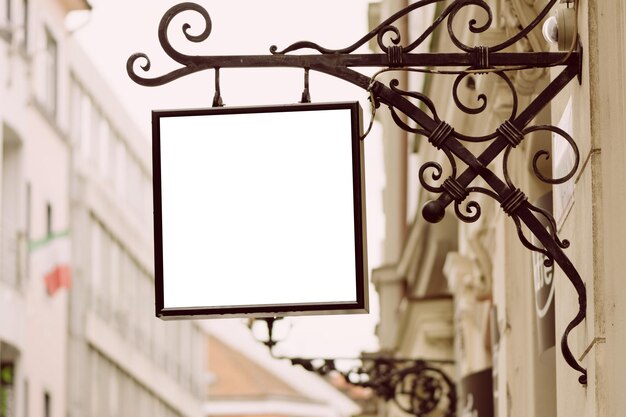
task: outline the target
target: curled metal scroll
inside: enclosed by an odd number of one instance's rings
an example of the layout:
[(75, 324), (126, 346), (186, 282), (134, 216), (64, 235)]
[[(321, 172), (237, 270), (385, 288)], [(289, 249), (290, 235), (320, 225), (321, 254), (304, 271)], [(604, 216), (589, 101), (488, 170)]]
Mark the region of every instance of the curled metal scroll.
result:
[[(470, 75), (468, 72), (457, 76), (453, 84), (452, 96), (455, 104), (460, 110), (467, 114), (475, 115), (481, 113), (487, 108), (488, 98), (486, 94), (482, 93), (477, 96), (477, 100), (481, 103), (478, 107), (471, 107), (464, 105), (459, 97), (458, 89), (464, 79)], [(512, 99), (511, 106), (511, 113), (507, 120), (512, 121), (517, 117), (518, 108), (519, 104), (518, 97), (515, 87), (509, 76), (505, 72), (499, 71), (495, 71), (491, 73), (499, 77), (507, 86), (511, 94)], [(468, 142), (483, 142), (491, 140), (498, 136), (497, 130), (489, 134), (480, 136), (463, 134), (455, 130), (454, 136), (459, 139)]]
[(360, 358), (360, 364), (347, 370), (339, 370), (335, 359), (281, 358), (290, 360), (292, 364), (301, 366), (308, 371), (324, 376), (332, 372), (340, 373), (347, 382), (353, 385), (371, 389), (381, 398), (387, 401), (393, 400), (399, 408), (408, 413), (420, 417), (427, 417), (437, 410), (444, 417), (456, 417), (456, 405), (457, 399), (455, 383), (440, 366), (442, 361), (412, 360), (398, 359), (382, 356), (380, 357), (366, 357)]
[(419, 170), (418, 178), (423, 188), (433, 193), (440, 193), (444, 191), (442, 185), (434, 185), (430, 184), (427, 178), (428, 173), (430, 173), (430, 176), (433, 181), (438, 181), (442, 178), (443, 172), (443, 167), (438, 162), (432, 161), (427, 162), (423, 163)]
[(458, 89), (460, 84), (466, 77), (470, 75), (469, 73), (464, 73), (457, 76), (453, 84), (452, 94), (455, 105), (462, 111), (467, 114), (475, 115), (483, 112), (487, 107), (487, 96), (482, 93), (478, 95), (477, 100), (480, 104), (476, 107), (471, 107), (464, 105), (459, 97)]
[[(436, 108), (432, 100), (424, 94), (416, 91), (408, 91), (404, 90), (399, 87), (400, 83), (398, 79), (392, 79), (389, 84), (390, 89), (394, 92), (402, 96), (416, 99), (425, 106), (430, 112), (433, 119), (437, 122), (441, 121), (437, 113)], [(419, 133), (423, 135), (427, 135), (427, 132), (422, 129), (417, 132), (412, 133)], [(397, 117), (397, 113), (393, 107), (390, 107), (391, 113)], [(399, 126), (402, 127), (404, 130), (404, 126)]]
[[(455, 203), (455, 213), (459, 219), (467, 223), (471, 223), (476, 222), (480, 218), (482, 211), (480, 204), (475, 200), (465, 201), (467, 200), (457, 200)], [(497, 199), (497, 195), (491, 190), (481, 187), (468, 187), (466, 191), (468, 195), (472, 193), (480, 193), (488, 196), (494, 199)], [(463, 212), (462, 209), (463, 204), (464, 205)]]
[[(514, 215), (511, 215), (516, 227), (517, 233), (521, 243), (530, 250), (544, 255), (544, 266), (551, 267), (554, 265), (554, 255), (549, 252), (544, 248), (533, 243), (528, 239), (524, 233), (523, 227), (518, 216)], [(539, 214), (544, 221), (548, 224), (547, 229), (554, 241), (560, 248), (565, 249), (571, 245), (567, 239), (561, 240), (558, 236), (556, 229), (556, 224), (552, 215), (548, 212), (540, 208), (528, 203), (528, 209)]]
[[(453, 101), (458, 109), (467, 114), (472, 115), (476, 115), (483, 112), (487, 109), (488, 99), (487, 95), (483, 93), (478, 94), (476, 99), (479, 104), (473, 107), (471, 105), (463, 103), (459, 93), (460, 86), (467, 77), (476, 75), (469, 72), (456, 75), (455, 79), (452, 86), (452, 95)], [(435, 122), (440, 123), (441, 119), (439, 118), (435, 104), (430, 98), (423, 94), (415, 91), (407, 91), (400, 88), (398, 79), (393, 79), (388, 83), (391, 90), (405, 97), (418, 100), (428, 111)], [(505, 72), (497, 70), (489, 73), (500, 78), (508, 88), (511, 94), (511, 111), (507, 120), (512, 121), (517, 117), (519, 104), (518, 94), (511, 79)], [(482, 142), (486, 142), (495, 139), (499, 134), (498, 130), (484, 135), (467, 135), (456, 130), (450, 135), (462, 141), (475, 143)], [(389, 106), (391, 114), (396, 124), (404, 130), (422, 135), (427, 137), (429, 132), (421, 128), (412, 128), (402, 121), (397, 111), (393, 106)], [(541, 128), (547, 130), (551, 127), (546, 126)], [(539, 126), (534, 130), (540, 130)]]
[[(205, 41), (210, 35), (212, 28), (212, 23), (208, 12), (201, 6), (195, 3), (189, 2), (185, 2), (172, 7), (165, 13), (160, 22), (158, 30), (158, 38), (161, 46), (165, 53), (176, 62), (185, 66), (162, 76), (154, 78), (146, 78), (139, 75), (135, 72), (135, 64), (139, 63), (140, 67), (144, 72), (148, 72), (151, 68), (151, 62), (148, 56), (144, 53), (136, 53), (130, 56), (127, 62), (127, 72), (131, 79), (137, 83), (143, 85), (161, 85), (181, 77), (192, 73), (198, 71), (196, 65), (197, 57), (184, 54), (176, 50), (169, 41), (168, 34), (169, 27), (173, 19), (180, 14), (187, 11), (193, 11), (199, 14), (204, 20), (204, 29), (197, 35), (190, 34), (191, 25), (188, 23), (184, 23), (181, 28), (183, 34), (188, 41), (198, 43)], [(144, 61), (143, 65), (139, 62)]]
[[(532, 166), (534, 175), (542, 182), (554, 185), (563, 183), (571, 179), (577, 171), (580, 163), (580, 153), (577, 145), (571, 136), (561, 128), (551, 125), (536, 125), (524, 129), (521, 133), (524, 137), (532, 132), (543, 131), (549, 131), (563, 138), (569, 145), (574, 156), (572, 166), (568, 172), (557, 178), (551, 178), (541, 173), (538, 163), (540, 158), (549, 159), (551, 155), (550, 151), (543, 149), (538, 151), (533, 155)], [(508, 165), (510, 154), (514, 146), (509, 145), (505, 150), (503, 156), (503, 175), (506, 182), (510, 188), (514, 186), (509, 174)]]
[[(394, 24), (412, 12), (435, 3), (445, 3), (447, 0), (421, 0), (413, 3), (404, 9), (394, 14), (384, 21), (370, 32), (348, 47), (337, 49), (326, 48), (311, 41), (302, 41), (296, 42), (281, 50), (275, 45), (270, 46), (270, 53), (281, 55), (304, 49), (311, 49), (323, 54), (345, 54), (352, 53), (375, 37), (379, 46), (385, 53), (389, 51), (390, 45), (385, 44), (386, 35), (391, 34), (390, 40), (393, 45), (400, 45), (402, 41), (400, 29)], [(404, 53), (411, 52), (424, 43), (443, 22), (447, 22), (447, 31), (453, 44), (460, 50), (467, 52), (474, 52), (477, 46), (464, 44), (454, 31), (455, 21), (461, 10), (472, 6), (477, 7), (483, 11), (486, 17), (484, 23), (480, 24), (474, 19), (470, 19), (467, 24), (467, 29), (471, 32), (477, 34), (486, 32), (493, 25), (493, 17), (490, 6), (485, 0), (454, 0), (434, 19), (433, 23), (408, 44), (401, 46)], [(506, 40), (487, 48), (490, 52), (501, 51), (521, 40), (539, 25), (558, 0), (550, 0), (531, 22), (517, 33)]]
[[(388, 46), (384, 44), (385, 35), (389, 33), (393, 34), (391, 40), (394, 45), (398, 45), (401, 41), (401, 37), (399, 29), (393, 24), (413, 11), (421, 8), (427, 5), (440, 2), (445, 0), (421, 0), (410, 5), (406, 8), (392, 15), (367, 34), (351, 45), (347, 47), (339, 49), (331, 49), (323, 47), (313, 42), (307, 41), (301, 41), (294, 43), (279, 51), (277, 45), (273, 45), (269, 48), (271, 53), (280, 55), (299, 50), (306, 49), (311, 49), (323, 54), (345, 54), (352, 53), (372, 39), (376, 38), (379, 45), (383, 51), (388, 52)], [(410, 52), (422, 43), (434, 30), (441, 22), (431, 25), (425, 32), (409, 45), (403, 48), (403, 52)]]
[(465, 44), (458, 38), (454, 32), (453, 25), (454, 27), (454, 20), (458, 13), (465, 8), (471, 6), (476, 6), (483, 10), (487, 17), (485, 23), (479, 26), (477, 25), (477, 21), (474, 19), (469, 20), (468, 25), (468, 30), (471, 32), (476, 34), (485, 32), (491, 27), (493, 20), (491, 9), (485, 1), (481, 0), (457, 0), (451, 4), (447, 26), (448, 32), (453, 43), (460, 49), (469, 52), (473, 50), (473, 47)]
[(420, 362), (414, 366), (403, 369), (393, 376), (395, 383), (395, 394), (393, 399), (399, 408), (408, 413), (418, 416), (428, 416), (437, 411), (444, 417), (456, 417), (455, 407), (457, 400), (455, 385), (448, 375), (440, 368), (429, 365), (425, 362)]
[(574, 160), (571, 169), (561, 177), (557, 178), (550, 178), (543, 175), (540, 171), (537, 163), (540, 158), (544, 158), (548, 159), (550, 156), (550, 152), (546, 150), (538, 151), (533, 157), (533, 170), (538, 179), (549, 184), (561, 184), (571, 179), (577, 171), (580, 163), (580, 153), (577, 145), (573, 138), (566, 132), (562, 129), (558, 127), (550, 125), (538, 125), (529, 127), (523, 130), (524, 135), (532, 132), (544, 130), (552, 132), (565, 139), (574, 155)]

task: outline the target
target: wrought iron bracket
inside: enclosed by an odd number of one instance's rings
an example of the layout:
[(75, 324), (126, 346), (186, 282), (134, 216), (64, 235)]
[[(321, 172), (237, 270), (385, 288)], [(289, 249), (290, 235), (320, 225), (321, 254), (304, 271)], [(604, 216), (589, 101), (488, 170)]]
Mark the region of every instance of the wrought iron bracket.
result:
[[(273, 358), (290, 361), (292, 365), (296, 365), (324, 377), (334, 372), (339, 373), (348, 384), (372, 390), (377, 397), (387, 401), (393, 401), (401, 410), (419, 417), (426, 417), (435, 413), (443, 417), (456, 417), (457, 395), (455, 383), (445, 371), (444, 366), (454, 366), (454, 361), (397, 358), (390, 355), (375, 353), (364, 354), (357, 358), (309, 358), (276, 356), (273, 349), (279, 342), (273, 338), (274, 323), (281, 318), (270, 317), (251, 320), (249, 327), (256, 321), (263, 321), (267, 327), (267, 340), (260, 340), (269, 350)], [(338, 366), (338, 362), (357, 362), (357, 365), (346, 368)]]
[[(560, 178), (551, 178), (541, 173), (537, 161), (550, 155), (548, 151), (541, 151), (535, 154), (532, 161), (533, 170), (538, 179), (549, 184), (560, 184), (572, 178), (577, 170), (580, 158), (578, 147), (570, 135), (554, 125), (532, 125), (533, 120), (572, 79), (580, 77), (582, 52), (580, 48), (565, 52), (509, 52), (540, 24), (558, 0), (550, 0), (534, 20), (512, 37), (496, 45), (472, 45), (464, 43), (455, 32), (455, 21), (463, 16), (462, 10), (474, 7), (484, 14), (484, 24), (472, 19), (467, 22), (467, 29), (474, 34), (485, 33), (493, 24), (492, 12), (486, 0), (419, 0), (394, 14), (353, 44), (343, 49), (328, 49), (309, 41), (297, 42), (281, 50), (271, 45), (269, 55), (212, 56), (187, 55), (175, 50), (168, 38), (168, 29), (174, 17), (188, 11), (200, 14), (204, 20), (204, 28), (198, 36), (190, 34), (191, 25), (184, 24), (181, 31), (188, 41), (197, 43), (207, 40), (213, 27), (208, 12), (199, 4), (188, 2), (175, 5), (164, 14), (158, 27), (158, 39), (165, 53), (182, 66), (170, 72), (150, 79), (135, 72), (138, 65), (144, 73), (151, 68), (150, 58), (144, 53), (133, 54), (127, 61), (127, 72), (132, 80), (143, 86), (158, 86), (199, 71), (212, 69), (278, 67), (293, 67), (325, 73), (353, 84), (369, 92), (373, 105), (385, 104), (399, 127), (407, 131), (423, 135), (432, 145), (446, 155), (451, 174), (443, 179), (444, 169), (438, 162), (432, 161), (423, 164), (419, 171), (422, 187), (440, 196), (423, 207), (423, 217), (430, 222), (439, 222), (443, 217), (447, 207), (453, 204), (456, 215), (464, 222), (474, 222), (482, 215), (478, 201), (468, 199), (470, 194), (481, 193), (499, 202), (504, 212), (514, 221), (521, 243), (529, 249), (544, 254), (546, 266), (558, 264), (578, 293), (579, 310), (566, 327), (561, 339), (561, 352), (569, 366), (580, 373), (579, 382), (586, 385), (587, 372), (573, 355), (568, 343), (569, 333), (584, 320), (586, 312), (586, 292), (584, 283), (578, 272), (563, 250), (569, 246), (569, 241), (558, 238), (556, 222), (550, 213), (531, 204), (521, 190), (515, 186), (508, 173), (509, 154), (532, 133), (539, 131), (550, 132), (566, 140), (575, 156), (575, 163), (570, 172)], [(481, 136), (470, 136), (459, 132), (440, 118), (433, 101), (420, 92), (402, 90), (397, 79), (385, 84), (354, 69), (360, 67), (379, 67), (388, 70), (409, 70), (456, 76), (452, 93), (455, 105), (466, 114), (479, 114), (487, 108), (487, 97), (479, 95), (479, 107), (469, 107), (460, 100), (458, 90), (462, 80), (471, 75), (495, 74), (509, 87), (513, 100), (510, 116), (492, 133)], [(529, 69), (559, 67), (561, 72), (523, 109), (519, 109), (518, 95), (510, 74)], [(400, 31), (394, 24), (409, 14), (433, 3), (444, 5), (432, 24), (408, 43), (402, 41)], [(432, 36), (434, 30), (445, 30), (457, 51), (446, 53), (412, 52)], [(355, 51), (374, 38), (383, 53), (360, 54)], [(502, 154), (502, 179), (492, 167)], [(470, 144), (484, 143), (484, 150), (478, 154), (472, 153)], [(417, 127), (410, 127), (401, 119), (400, 113), (413, 121)], [(479, 177), (489, 188), (471, 184)], [(303, 50), (313, 50), (314, 54), (291, 54)], [(461, 173), (456, 165), (460, 160), (466, 167)], [(308, 98), (308, 84), (302, 98)], [(526, 237), (523, 224), (532, 236)], [(532, 237), (540, 243), (532, 243)]]

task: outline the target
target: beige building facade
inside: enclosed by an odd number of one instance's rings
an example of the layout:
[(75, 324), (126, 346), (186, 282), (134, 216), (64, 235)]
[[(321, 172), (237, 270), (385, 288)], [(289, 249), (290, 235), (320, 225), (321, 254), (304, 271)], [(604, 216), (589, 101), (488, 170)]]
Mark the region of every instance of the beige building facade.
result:
[(74, 40), (65, 19), (73, 11), (89, 12), (91, 5), (84, 0), (5, 0), (0, 3), (0, 136), (2, 144), (0, 226), (0, 417), (122, 416), (200, 416), (205, 389), (205, 357), (206, 341), (203, 330), (194, 322), (166, 323), (154, 318), (153, 287), (150, 145), (124, 111), (122, 106)]
[[(581, 275), (586, 291), (586, 319), (572, 331), (567, 339), (575, 360), (589, 372), (586, 385), (579, 382), (580, 373), (568, 366), (561, 351), (561, 336), (580, 308), (577, 292), (559, 267), (545, 267), (544, 259), (523, 246), (513, 221), (491, 197), (472, 192), (461, 206), (462, 213), (472, 215), (467, 202), (477, 201), (482, 214), (475, 223), (460, 222), (451, 205), (442, 223), (430, 224), (422, 218), (419, 207), (436, 197), (415, 182), (416, 167), (433, 160), (449, 170), (446, 157), (423, 137), (401, 131), (386, 113), (379, 116), (385, 132), (385, 142), (401, 142), (386, 146), (387, 186), (385, 193), (386, 229), (385, 266), (374, 271), (372, 276), (381, 297), (381, 320), (378, 331), (382, 346), (402, 356), (454, 359), (456, 365), (447, 371), (456, 380), (459, 399), (457, 415), (514, 417), (617, 416), (624, 414), (624, 397), (618, 393), (624, 382), (624, 362), (619, 354), (626, 349), (623, 290), (620, 272), (625, 269), (621, 243), (626, 227), (621, 211), (624, 201), (625, 149), (620, 139), (626, 127), (626, 6), (623, 2), (584, 0), (554, 6), (573, 9), (583, 57), (580, 81), (574, 79), (537, 117), (530, 125), (553, 125), (570, 134), (579, 149), (580, 165), (570, 181), (557, 185), (545, 184), (534, 172), (533, 159), (539, 152), (538, 171), (553, 177), (563, 176), (575, 163), (575, 154), (564, 139), (547, 130), (529, 135), (512, 151), (506, 164), (510, 177), (534, 205), (553, 212), (560, 238), (571, 242), (565, 252)], [(398, 73), (402, 87), (427, 94), (433, 101), (439, 116), (459, 132), (477, 136), (493, 132), (512, 114), (513, 96), (505, 81), (494, 74), (472, 74), (464, 78), (457, 89), (459, 99), (466, 107), (479, 107), (486, 97), (486, 109), (476, 115), (461, 111), (452, 100), (454, 75)], [(548, 2), (540, 0), (486, 1), (493, 13), (493, 23), (482, 39), (487, 46), (502, 42), (530, 23)], [(511, 76), (521, 112), (560, 71), (555, 68), (518, 71)], [(400, 25), (402, 37), (411, 41), (422, 32), (444, 8), (444, 4), (422, 8)], [(546, 42), (539, 27), (509, 49), (518, 52), (557, 51), (557, 45)], [(457, 17), (459, 38), (469, 43), (473, 38), (466, 24), (472, 19), (484, 23), (486, 15), (481, 7), (469, 6)], [(444, 29), (423, 47), (430, 51), (457, 52)], [(376, 6), (382, 18), (408, 5), (407, 1), (386, 1)], [(478, 407), (477, 386), (489, 386), (491, 407)], [(502, 156), (489, 165), (502, 175)], [(385, 415), (403, 415), (390, 405)], [(485, 146), (474, 143), (470, 148), (478, 154)], [(486, 186), (478, 180), (471, 185)]]
[(69, 325), (69, 354), (72, 359), (69, 366), (70, 412), (75, 415), (118, 415), (201, 416), (201, 399), (204, 393), (205, 336), (198, 323), (191, 321), (165, 322), (156, 318), (154, 311), (154, 281), (152, 217), (151, 153), (149, 143), (123, 110), (122, 102), (113, 95), (78, 45), (72, 43), (69, 80), (70, 136), (72, 143), (71, 177), (72, 261), (74, 282), (70, 292)]
[(67, 115), (61, 92), (67, 85), (64, 42), (68, 39), (62, 23), (66, 14), (73, 10), (89, 8), (85, 1), (45, 1), (35, 2), (6, 0), (0, 8), (0, 96), (0, 137), (2, 144), (2, 169), (0, 269), (0, 416), (63, 416), (67, 408), (67, 391), (65, 382), (67, 377), (68, 267), (70, 253), (68, 234), (70, 223), (68, 199), (70, 144), (63, 128)]

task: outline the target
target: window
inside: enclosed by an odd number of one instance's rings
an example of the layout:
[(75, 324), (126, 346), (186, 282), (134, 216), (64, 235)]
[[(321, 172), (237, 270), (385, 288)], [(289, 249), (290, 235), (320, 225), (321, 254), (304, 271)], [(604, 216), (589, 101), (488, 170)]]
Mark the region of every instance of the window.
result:
[(32, 186), (30, 182), (31, 181), (27, 181), (25, 187), (26, 187), (25, 194), (26, 192), (25, 223), (25, 237), (28, 243), (31, 237), (31, 217), (32, 195)]
[(28, 44), (28, 37), (29, 15), (29, 4), (28, 0), (22, 0), (22, 23), (23, 29), (22, 46), (26, 51)]
[(102, 244), (102, 231), (98, 223), (92, 218), (91, 225), (91, 285), (92, 307), (95, 311), (100, 312), (100, 305), (102, 274), (102, 269), (101, 265), (103, 261), (101, 257), (102, 252), (101, 248)]
[[(152, 209), (153, 205), (152, 196), (152, 183), (148, 175), (143, 175), (142, 180), (142, 196), (143, 204), (141, 216), (143, 220), (148, 222), (152, 220)], [(152, 232), (153, 228), (147, 228)]]
[(100, 410), (99, 405), (101, 388), (99, 387), (102, 383), (101, 371), (100, 369), (102, 365), (99, 359), (98, 353), (93, 350), (89, 350), (90, 370), (91, 375), (89, 379), (90, 387), (90, 416), (96, 416), (100, 415)]
[(106, 150), (107, 150), (108, 155), (106, 171), (107, 171), (107, 179), (112, 186), (115, 187), (116, 181), (115, 169), (117, 165), (116, 159), (117, 155), (117, 149), (119, 141), (119, 136), (115, 129), (110, 124), (110, 132), (108, 145)]
[(101, 238), (100, 253), (100, 268), (101, 288), (100, 295), (102, 302), (101, 309), (102, 318), (108, 321), (110, 319), (111, 309), (111, 292), (112, 282), (111, 265), (110, 261), (113, 242), (109, 234), (106, 230), (103, 229), (100, 234)]
[(52, 206), (50, 202), (48, 202), (46, 206), (46, 234), (49, 238), (53, 233), (53, 210)]
[(23, 384), (24, 390), (23, 401), (24, 411), (23, 416), (25, 417), (29, 417), (29, 383), (27, 379), (24, 379), (24, 383)]
[(77, 81), (72, 77), (70, 88), (70, 135), (74, 143), (80, 148), (81, 128), (82, 100), (82, 93), (81, 88)]
[(127, 198), (129, 202), (131, 207), (136, 214), (140, 213), (140, 188), (141, 174), (139, 166), (137, 161), (132, 155), (128, 155), (127, 164), (127, 176), (126, 180), (127, 184), (126, 186)]
[[(26, 196), (25, 207), (25, 235), (24, 237), (27, 245), (31, 242), (31, 232), (32, 226), (31, 221), (32, 199), (32, 186), (29, 180), (26, 184), (26, 188), (25, 192)], [(27, 278), (30, 276), (30, 251), (26, 249), (25, 255), (26, 261), (24, 266), (25, 270), (24, 276)]]
[(58, 89), (57, 85), (58, 71), (58, 48), (56, 40), (50, 32), (49, 30), (46, 30), (45, 64), (45, 78), (44, 105), (51, 116), (56, 117), (57, 107), (57, 97)]
[[(12, 0), (6, 0), (6, 22), (9, 23), (11, 22), (12, 16), (12, 4), (11, 6)], [(6, 25), (9, 26), (11, 25)]]
[(112, 240), (111, 242), (110, 261), (110, 296), (109, 296), (112, 313), (114, 319), (118, 319), (120, 303), (119, 299), (124, 283), (120, 270), (121, 249), (119, 245), (116, 241)]
[(110, 366), (109, 379), (109, 399), (108, 403), (110, 410), (109, 417), (116, 417), (120, 416), (119, 381), (120, 376), (120, 372), (114, 366)]
[(121, 139), (116, 143), (115, 174), (115, 179), (116, 189), (119, 196), (124, 198), (126, 197), (126, 193), (127, 181), (126, 183), (127, 175), (128, 157), (125, 143)]
[(109, 122), (104, 114), (100, 114), (98, 118), (96, 129), (96, 146), (97, 163), (101, 177), (106, 180), (109, 174), (109, 169), (108, 165), (109, 157), (109, 152), (111, 128)]
[(16, 379), (17, 369), (20, 352), (16, 347), (10, 344), (0, 341), (0, 417), (13, 417), (17, 416), (17, 408), (16, 399), (18, 398), (17, 392)]
[(92, 150), (92, 146), (91, 142), (92, 134), (91, 121), (94, 117), (95, 109), (91, 99), (81, 88), (81, 111), (80, 115), (81, 119), (80, 126), (80, 151), (83, 157), (90, 158), (91, 154), (96, 152), (96, 150)]
[(0, 279), (15, 288), (19, 285), (20, 276), (22, 272), (20, 260), (20, 242), (22, 203), (20, 162), (23, 158), (22, 147), (19, 142), (19, 137), (13, 135), (14, 131), (10, 133), (11, 138), (17, 140), (7, 140), (7, 134), (5, 129), (5, 137), (4, 144), (0, 147), (3, 151), (2, 159), (2, 184), (1, 188), (2, 200), (2, 211), (0, 219), (0, 239), (2, 247), (2, 255), (3, 259)]
[[(90, 118), (90, 130), (88, 134), (88, 139), (90, 143), (89, 147), (90, 151), (89, 155), (91, 159), (94, 163), (94, 168), (99, 168), (100, 136), (100, 128), (102, 117), (101, 113), (93, 99), (90, 96), (90, 111), (91, 109)], [(99, 170), (93, 170), (98, 172)]]
[(2, 362), (0, 365), (0, 417), (11, 417), (15, 415), (14, 392), (14, 362)]

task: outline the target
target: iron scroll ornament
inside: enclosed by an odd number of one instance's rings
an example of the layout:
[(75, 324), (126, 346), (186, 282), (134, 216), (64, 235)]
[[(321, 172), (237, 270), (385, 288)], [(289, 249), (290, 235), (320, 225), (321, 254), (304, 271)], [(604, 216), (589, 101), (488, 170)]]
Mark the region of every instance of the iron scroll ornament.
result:
[[(273, 358), (290, 361), (292, 365), (301, 367), (308, 371), (325, 377), (334, 373), (340, 374), (347, 384), (371, 390), (377, 397), (386, 401), (392, 401), (404, 412), (420, 417), (435, 415), (443, 417), (456, 417), (457, 397), (456, 384), (444, 369), (450, 370), (455, 361), (398, 358), (384, 353), (366, 353), (356, 359), (340, 358), (309, 358), (276, 356), (273, 348), (280, 342), (274, 338), (274, 325), (281, 317), (268, 317), (258, 319), (252, 319), (247, 323), (251, 331), (256, 322), (263, 322), (267, 329), (267, 339), (256, 339), (267, 347)], [(352, 363), (357, 362), (354, 366), (345, 367), (345, 361)], [(337, 366), (343, 362), (343, 366)]]
[(289, 359), (292, 364), (301, 366), (306, 370), (324, 376), (332, 372), (338, 372), (349, 384), (370, 389), (380, 398), (386, 401), (393, 401), (401, 410), (418, 417), (426, 417), (436, 412), (443, 417), (456, 417), (457, 396), (455, 383), (442, 368), (442, 365), (453, 365), (451, 361), (436, 361), (409, 359), (401, 359), (384, 356), (377, 356), (369, 357), (365, 356), (358, 359), (362, 364), (346, 370), (339, 370), (336, 364), (337, 359), (327, 359), (288, 358), (276, 357), (278, 359)]
[[(149, 57), (143, 53), (132, 54), (127, 61), (127, 74), (136, 83), (145, 86), (159, 86), (196, 72), (229, 68), (290, 67), (321, 72), (353, 84), (369, 92), (374, 106), (386, 105), (400, 128), (422, 134), (431, 144), (444, 153), (452, 168), (451, 174), (441, 182), (444, 170), (436, 161), (427, 162), (420, 168), (420, 182), (426, 189), (439, 194), (438, 198), (425, 204), (421, 212), (427, 221), (435, 223), (442, 220), (447, 206), (453, 203), (456, 215), (465, 222), (477, 221), (481, 214), (479, 202), (467, 198), (473, 193), (485, 194), (499, 202), (504, 212), (514, 220), (522, 245), (545, 255), (547, 267), (557, 263), (578, 293), (579, 310), (565, 328), (561, 341), (561, 350), (566, 363), (580, 374), (578, 379), (581, 384), (587, 384), (587, 371), (575, 358), (568, 344), (569, 333), (584, 320), (586, 312), (586, 291), (584, 283), (577, 270), (563, 250), (569, 246), (569, 241), (559, 239), (554, 219), (551, 214), (531, 204), (524, 193), (516, 187), (508, 174), (508, 155), (534, 131), (545, 130), (562, 136), (570, 146), (575, 156), (574, 168), (562, 178), (548, 178), (538, 170), (538, 159), (548, 156), (544, 150), (533, 157), (534, 172), (539, 180), (551, 184), (561, 183), (572, 177), (577, 170), (580, 157), (576, 144), (567, 133), (551, 125), (531, 125), (532, 121), (571, 80), (580, 76), (582, 51), (576, 48), (568, 52), (502, 52), (520, 41), (539, 25), (558, 0), (550, 0), (534, 20), (512, 37), (494, 46), (467, 45), (456, 35), (454, 23), (464, 8), (478, 7), (485, 17), (483, 25), (471, 19), (467, 24), (468, 31), (478, 34), (488, 30), (493, 22), (491, 9), (485, 0), (454, 0), (444, 7), (432, 24), (411, 42), (402, 42), (400, 30), (393, 24), (410, 13), (435, 3), (445, 4), (445, 0), (421, 0), (394, 14), (352, 45), (344, 49), (332, 50), (308, 41), (297, 42), (281, 50), (272, 45), (269, 55), (209, 56), (187, 55), (175, 50), (168, 38), (168, 29), (175, 16), (188, 11), (199, 13), (204, 20), (204, 28), (198, 36), (190, 34), (191, 25), (184, 23), (181, 30), (188, 41), (196, 43), (205, 41), (210, 35), (212, 27), (210, 16), (202, 6), (189, 2), (175, 5), (164, 14), (158, 27), (158, 39), (165, 53), (182, 66), (170, 72), (153, 78), (146, 78), (135, 71), (138, 66), (144, 74), (152, 69)], [(432, 101), (421, 93), (401, 90), (395, 80), (386, 85), (376, 79), (356, 71), (356, 67), (379, 67), (388, 70), (412, 70), (456, 75), (452, 100), (460, 110), (469, 114), (478, 114), (485, 110), (487, 97), (480, 95), (478, 107), (471, 107), (461, 102), (456, 91), (461, 81), (469, 75), (494, 74), (502, 79), (512, 92), (514, 105), (511, 114), (494, 132), (480, 136), (467, 135), (457, 131), (439, 117)], [(517, 92), (507, 73), (529, 69), (559, 67), (559, 74), (522, 110), (518, 109)], [(458, 51), (442, 53), (418, 53), (413, 51), (430, 37), (436, 29), (445, 30)], [(375, 38), (383, 53), (356, 54), (356, 49)], [(489, 166), (500, 154), (503, 155), (503, 180)], [(478, 156), (471, 152), (467, 145), (475, 142), (485, 142), (485, 148)], [(412, 120), (418, 127), (412, 128), (400, 119), (400, 113)], [(470, 185), (479, 176), (490, 188)], [(522, 224), (541, 245), (536, 245), (524, 234)], [(458, 172), (456, 160), (463, 162), (466, 167), (463, 172)], [(290, 54), (301, 50), (312, 50), (312, 54)]]

